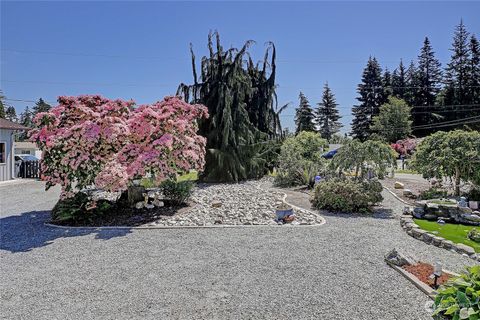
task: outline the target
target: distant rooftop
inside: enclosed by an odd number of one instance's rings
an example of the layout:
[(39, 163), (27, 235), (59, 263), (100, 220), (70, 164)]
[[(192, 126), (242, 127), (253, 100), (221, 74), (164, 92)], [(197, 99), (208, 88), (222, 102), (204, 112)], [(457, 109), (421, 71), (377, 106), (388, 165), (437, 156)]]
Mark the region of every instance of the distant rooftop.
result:
[(0, 119), (0, 129), (4, 129), (19, 130), (28, 130), (31, 129), (20, 124), (1, 118)]

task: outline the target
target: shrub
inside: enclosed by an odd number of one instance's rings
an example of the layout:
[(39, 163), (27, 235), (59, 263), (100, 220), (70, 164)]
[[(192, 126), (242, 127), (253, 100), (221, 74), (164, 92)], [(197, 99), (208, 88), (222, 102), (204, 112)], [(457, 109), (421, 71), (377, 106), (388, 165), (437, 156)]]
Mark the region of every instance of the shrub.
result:
[(177, 182), (173, 180), (166, 180), (161, 184), (161, 188), (166, 199), (170, 200), (172, 204), (176, 205), (180, 205), (185, 204), (192, 195), (194, 183), (188, 180)]
[(322, 209), (337, 212), (369, 212), (372, 206), (384, 199), (381, 195), (382, 188), (381, 183), (375, 180), (367, 181), (361, 181), (349, 179), (330, 179), (332, 180), (322, 181), (316, 185), (312, 201), (313, 206), (318, 209)]
[(447, 191), (442, 189), (432, 187), (428, 189), (423, 191), (419, 194), (419, 199), (421, 200), (425, 200), (439, 198), (443, 198), (447, 196)]
[(283, 187), (302, 185), (309, 185), (313, 186), (315, 176), (319, 174), (324, 176), (327, 166), (327, 161), (321, 157), (323, 150), (327, 148), (328, 144), (326, 140), (321, 138), (319, 134), (311, 132), (307, 132), (303, 131), (294, 137), (287, 138), (284, 142), (281, 148), (277, 173), (274, 181), (275, 185)]
[(456, 278), (449, 281), (443, 286), (439, 290), (434, 302), (434, 311), (433, 315), (435, 319), (478, 319), (480, 312), (479, 304), (480, 298), (480, 266), (475, 266), (467, 268), (467, 273), (465, 273)]
[(90, 222), (101, 216), (103, 216), (111, 212), (114, 206), (115, 205), (106, 200), (101, 200), (93, 201), (85, 192), (79, 192), (70, 198), (60, 199), (51, 211), (51, 215), (52, 221), (59, 223), (66, 222), (72, 222), (75, 224), (82, 224)]
[(473, 187), (469, 192), (465, 194), (465, 195), (469, 201), (480, 201), (480, 187)]
[(480, 243), (480, 230), (476, 228), (469, 230), (468, 237), (469, 239), (475, 242)]

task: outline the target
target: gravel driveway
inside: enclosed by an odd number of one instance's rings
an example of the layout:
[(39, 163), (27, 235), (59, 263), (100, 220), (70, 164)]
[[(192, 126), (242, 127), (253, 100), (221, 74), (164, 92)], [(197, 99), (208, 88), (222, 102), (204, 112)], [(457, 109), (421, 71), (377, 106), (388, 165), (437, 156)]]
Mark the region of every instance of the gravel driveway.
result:
[[(45, 193), (41, 182), (0, 186), (1, 229), (0, 256), (0, 318), (5, 319), (408, 319), (431, 319), (423, 307), (429, 299), (400, 275), (383, 263), (383, 254), (395, 247), (428, 262), (440, 257), (447, 268), (457, 271), (474, 261), (442, 249), (427, 245), (408, 236), (400, 228), (398, 219), (388, 210), (373, 217), (355, 217), (327, 216), (327, 224), (317, 227), (256, 226), (247, 228), (211, 229), (73, 231), (43, 227), (43, 223), (48, 217), (48, 211), (58, 198), (58, 189)], [(305, 195), (292, 193), (288, 200), (298, 205), (309, 205)], [(385, 205), (400, 211), (403, 205), (385, 192)]]

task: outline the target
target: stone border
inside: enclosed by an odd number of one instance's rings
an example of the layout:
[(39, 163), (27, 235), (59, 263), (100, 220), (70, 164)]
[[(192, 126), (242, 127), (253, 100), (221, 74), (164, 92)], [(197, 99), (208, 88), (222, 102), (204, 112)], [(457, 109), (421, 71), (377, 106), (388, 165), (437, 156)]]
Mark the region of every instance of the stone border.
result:
[[(300, 227), (318, 227), (323, 225), (326, 223), (326, 219), (317, 213), (304, 208), (299, 207), (292, 204), (286, 201), (287, 195), (285, 192), (282, 201), (288, 205), (295, 209), (305, 211), (318, 217), (322, 221), (318, 224), (302, 225), (290, 225), (292, 224), (275, 225), (262, 224), (256, 225), (228, 225), (194, 226), (160, 226), (150, 223), (145, 225), (139, 226), (100, 226), (96, 227), (90, 226), (63, 226), (45, 222), (44, 225), (48, 227), (55, 228), (63, 229), (92, 230), (124, 230), (128, 229), (137, 230), (165, 229), (193, 229), (216, 228), (245, 228), (268, 227), (272, 228), (285, 227), (295, 228)], [(262, 191), (267, 192), (267, 191), (258, 187), (258, 189)]]
[(452, 252), (456, 252), (472, 259), (480, 262), (480, 254), (475, 253), (473, 248), (464, 244), (457, 244), (445, 239), (441, 237), (428, 232), (422, 229), (413, 221), (413, 217), (409, 215), (402, 215), (400, 218), (400, 223), (401, 227), (405, 230), (407, 234), (415, 238), (428, 244), (434, 245), (438, 247), (443, 248)]

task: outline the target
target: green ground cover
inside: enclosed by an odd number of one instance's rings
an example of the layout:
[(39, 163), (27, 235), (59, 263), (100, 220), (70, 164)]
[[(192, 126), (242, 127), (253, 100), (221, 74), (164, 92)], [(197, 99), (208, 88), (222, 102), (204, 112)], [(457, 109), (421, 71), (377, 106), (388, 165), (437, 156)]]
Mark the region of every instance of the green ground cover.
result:
[(442, 237), (455, 243), (462, 243), (466, 245), (471, 246), (476, 252), (480, 252), (480, 243), (475, 242), (469, 239), (468, 239), (467, 235), (470, 230), (477, 227), (458, 224), (451, 224), (447, 223), (443, 225), (436, 223), (438, 222), (419, 219), (414, 219), (414, 222), (422, 229), (430, 232)]

